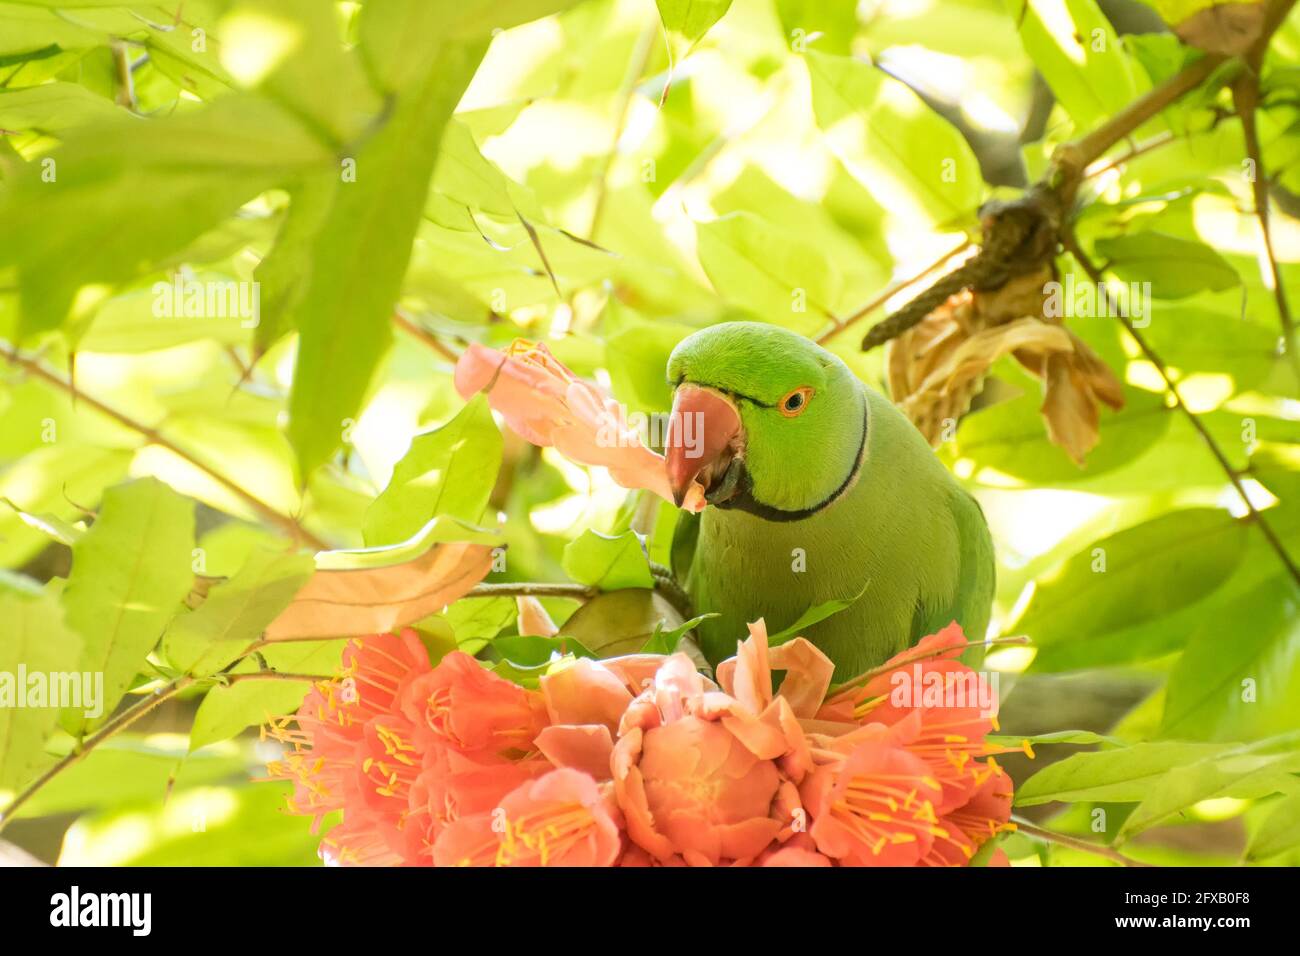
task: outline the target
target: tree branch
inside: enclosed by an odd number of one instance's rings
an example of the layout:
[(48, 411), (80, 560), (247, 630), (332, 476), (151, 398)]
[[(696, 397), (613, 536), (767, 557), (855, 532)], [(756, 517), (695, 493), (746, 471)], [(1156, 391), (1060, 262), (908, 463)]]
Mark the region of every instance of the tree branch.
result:
[(1157, 370), (1176, 407), (1181, 410), (1208, 448), (1225, 473), (1248, 513), (1250, 520), (1258, 527), (1293, 579), (1300, 585), (1300, 569), (1292, 559), (1282, 542), (1267, 520), (1251, 501), (1238, 472), (1203, 422), (1185, 403), (1165, 363), (1162, 359), (1115, 301), (1105, 286), (1102, 272), (1081, 249), (1072, 234), (1067, 234), (1064, 240), (1065, 246), (1106, 297), (1109, 309), (1119, 320), (1146, 358)]
[(860, 308), (842, 320), (836, 320), (830, 329), (818, 336), (816, 343), (823, 345), (852, 324), (873, 312), (898, 293), (922, 280), (971, 246), (971, 241), (966, 239), (925, 268), (908, 278), (897, 281)]
[(1040, 827), (1014, 814), (1011, 819), (1019, 832), (1046, 841), (1105, 858), (1126, 867), (1152, 867), (1153, 865), (1132, 859), (1109, 847), (1069, 835), (1063, 834)]
[(1289, 307), (1281, 271), (1272, 241), (1270, 222), (1268, 179), (1264, 168), (1256, 121), (1256, 112), (1259, 101), (1259, 77), (1256, 71), (1244, 71), (1233, 84), (1234, 105), (1240, 118), (1248, 158), (1252, 167), (1251, 182), (1255, 215), (1258, 222), (1282, 331), (1283, 347), (1289, 358), (1300, 383), (1300, 354), (1297, 350), (1296, 327)]
[(105, 740), (130, 726), (160, 705), (195, 683), (195, 679), (191, 677), (181, 677), (158, 689), (108, 721), (97, 731), (84, 739), (68, 754), (59, 760), (19, 793), (0, 813), (0, 832), (4, 829), (13, 818), (18, 810), (55, 776), (84, 759), (92, 750)]
[(99, 400), (76, 389), (70, 380), (33, 357), (26, 356), (6, 343), (0, 342), (0, 354), (26, 371), (142, 436), (147, 443), (166, 449), (196, 467), (239, 498), (266, 521), (284, 530), (296, 541), (301, 541), (318, 550), (325, 550), (330, 547), (326, 542), (302, 526), (297, 519), (281, 513), (166, 437), (155, 428), (144, 424)]
[(1138, 99), (1099, 127), (1082, 137), (1059, 147), (1054, 154), (1048, 179), (1055, 187), (1063, 190), (1062, 197), (1066, 206), (1072, 203), (1079, 184), (1087, 168), (1113, 146), (1127, 137), (1166, 108), (1196, 88), (1214, 72), (1228, 58), (1217, 54), (1207, 54)]
[(395, 310), (392, 317), (394, 325), (406, 332), (423, 344), (455, 366), (460, 356), (436, 337), (431, 332), (409, 318), (399, 311)]
[(1036, 269), (1054, 256), (1058, 234), (1066, 222), (1088, 167), (1115, 145), (1207, 79), (1227, 58), (1207, 54), (1137, 100), (1089, 134), (1056, 148), (1047, 175), (1016, 200), (990, 202), (980, 210), (984, 232), (980, 252), (870, 329), (862, 341), (863, 352), (873, 349), (913, 328), (951, 295), (965, 288), (998, 289), (1010, 278)]
[(624, 133), (637, 83), (647, 67), (654, 48), (654, 42), (659, 32), (659, 21), (656, 15), (647, 24), (638, 40), (638, 44), (629, 62), (629, 66), (623, 81), (617, 122), (609, 150), (604, 159), (597, 181), (597, 190), (587, 237), (592, 242), (596, 241), (608, 191), (608, 180), (617, 152), (618, 144)]

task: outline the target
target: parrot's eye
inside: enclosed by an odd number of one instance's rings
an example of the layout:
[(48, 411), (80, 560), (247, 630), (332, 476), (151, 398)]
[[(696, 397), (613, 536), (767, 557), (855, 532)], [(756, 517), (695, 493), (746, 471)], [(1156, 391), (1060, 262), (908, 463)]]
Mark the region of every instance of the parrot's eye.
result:
[(782, 398), (779, 404), (780, 411), (786, 417), (795, 417), (803, 412), (811, 398), (814, 390), (807, 386), (795, 389)]

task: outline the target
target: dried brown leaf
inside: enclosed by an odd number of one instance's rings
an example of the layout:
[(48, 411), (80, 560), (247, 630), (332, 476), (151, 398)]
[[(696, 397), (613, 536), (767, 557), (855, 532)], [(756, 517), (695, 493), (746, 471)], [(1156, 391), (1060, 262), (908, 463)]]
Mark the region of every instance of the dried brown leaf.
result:
[(1174, 33), (1185, 43), (1211, 53), (1233, 56), (1246, 52), (1259, 37), (1265, 21), (1266, 4), (1262, 2), (1217, 4), (1203, 8), (1173, 27)]
[(933, 445), (944, 437), (945, 426), (964, 415), (981, 389), (988, 369), (1001, 357), (1010, 353), (1030, 372), (1044, 381), (1045, 399), (1042, 410), (1050, 438), (1079, 463), (1098, 440), (1098, 401), (1118, 410), (1124, 403), (1122, 384), (1098, 355), (1057, 319), (1043, 318), (1046, 284), (1054, 277), (1050, 267), (1014, 278), (997, 290), (962, 291), (890, 344), (887, 369), (893, 399)]
[[(437, 518), (410, 541), (391, 549), (370, 549), (354, 552), (325, 552), (317, 556), (317, 571), (264, 633), (270, 641), (351, 636), (389, 632), (437, 612), (466, 593), (490, 572), (495, 534), (463, 525), (446, 518)], [(381, 563), (391, 555), (391, 563)]]

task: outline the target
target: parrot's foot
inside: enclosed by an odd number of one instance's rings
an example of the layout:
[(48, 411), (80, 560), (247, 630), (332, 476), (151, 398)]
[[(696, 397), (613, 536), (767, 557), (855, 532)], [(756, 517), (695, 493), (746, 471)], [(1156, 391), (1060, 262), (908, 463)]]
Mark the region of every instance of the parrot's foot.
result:
[(650, 561), (650, 568), (654, 582), (654, 590), (663, 596), (687, 621), (695, 616), (690, 598), (678, 582), (670, 569)]

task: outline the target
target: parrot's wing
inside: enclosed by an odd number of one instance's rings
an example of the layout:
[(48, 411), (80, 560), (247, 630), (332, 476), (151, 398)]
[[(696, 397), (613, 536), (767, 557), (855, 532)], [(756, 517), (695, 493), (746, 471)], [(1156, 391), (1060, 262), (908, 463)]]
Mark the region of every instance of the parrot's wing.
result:
[[(995, 588), (996, 563), (992, 541), (984, 515), (977, 501), (962, 489), (954, 489), (951, 498), (951, 508), (958, 535), (958, 580), (953, 599), (945, 608), (918, 608), (913, 618), (911, 641), (913, 645), (923, 637), (933, 633), (955, 620), (961, 625), (968, 640), (983, 640), (988, 628)], [(983, 657), (982, 648), (971, 648), (963, 659), (971, 666), (978, 667)]]
[(958, 491), (954, 508), (960, 539), (960, 567), (956, 606), (954, 616), (962, 625), (970, 640), (984, 640), (989, 624), (996, 583), (996, 559), (992, 540), (985, 516), (977, 500), (963, 491)]
[(670, 553), (670, 567), (675, 579), (683, 588), (687, 587), (688, 576), (693, 563), (700, 530), (700, 514), (683, 511), (678, 513), (678, 518), (674, 527)]

